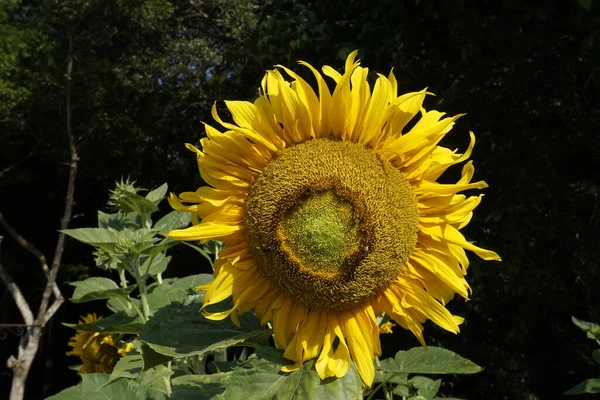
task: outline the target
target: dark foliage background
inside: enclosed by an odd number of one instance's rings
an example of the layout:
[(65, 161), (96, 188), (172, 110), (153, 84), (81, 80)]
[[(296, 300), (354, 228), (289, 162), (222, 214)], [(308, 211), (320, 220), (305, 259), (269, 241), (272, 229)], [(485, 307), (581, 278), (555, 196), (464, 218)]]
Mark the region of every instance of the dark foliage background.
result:
[[(503, 263), (483, 263), (473, 258), (469, 279), (473, 289), (472, 301), (450, 303), (451, 310), (467, 319), (461, 334), (453, 337), (428, 325), (427, 341), (453, 350), (485, 367), (479, 375), (446, 379), (441, 392), (471, 399), (553, 399), (578, 382), (599, 374), (590, 357), (593, 344), (570, 321), (571, 315), (600, 323), (600, 255), (597, 242), (600, 237), (599, 127), (600, 121), (600, 2), (596, 0), (565, 1), (385, 0), (380, 1), (240, 0), (56, 0), (50, 1), (2, 0), (0, 8), (0, 209), (20, 232), (49, 256), (54, 247), (66, 189), (68, 153), (64, 110), (64, 78), (68, 38), (74, 39), (73, 124), (81, 157), (72, 227), (92, 226), (116, 179), (130, 175), (143, 187), (155, 187), (166, 181), (172, 191), (194, 190), (200, 183), (192, 154), (184, 150), (184, 142), (195, 142), (204, 134), (200, 121), (210, 121), (210, 106), (218, 99), (252, 99), (265, 69), (279, 63), (291, 65), (299, 59), (340, 68), (347, 53), (355, 48), (370, 71), (387, 72), (393, 65), (403, 92), (428, 88), (438, 96), (428, 98), (426, 106), (454, 114), (467, 111), (445, 144), (465, 148), (470, 129), (478, 135), (474, 156), (478, 176), (491, 184), (466, 237), (503, 255)], [(70, 331), (59, 322), (75, 322), (79, 315), (92, 310), (66, 303), (52, 321), (28, 382), (28, 398), (43, 398), (77, 382), (77, 375), (66, 367), (75, 362), (64, 355)], [(2, 261), (34, 303), (40, 299), (43, 277), (37, 261), (7, 237), (2, 245)], [(60, 287), (67, 296), (72, 289), (67, 283), (96, 273), (89, 248), (69, 240), (60, 274)], [(174, 276), (208, 271), (194, 252), (178, 248), (168, 273)], [(1, 342), (0, 397), (7, 396), (11, 376), (3, 361), (16, 349), (17, 338), (10, 334)], [(400, 332), (383, 337), (386, 356), (418, 344), (410, 334)], [(22, 322), (4, 287), (0, 291), (0, 322)]]

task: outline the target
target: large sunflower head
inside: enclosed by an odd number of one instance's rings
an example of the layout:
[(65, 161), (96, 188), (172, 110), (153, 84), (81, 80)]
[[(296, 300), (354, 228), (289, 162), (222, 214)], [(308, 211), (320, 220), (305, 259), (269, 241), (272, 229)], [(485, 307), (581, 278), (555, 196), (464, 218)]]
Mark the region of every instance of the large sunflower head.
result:
[[(111, 373), (118, 360), (131, 350), (132, 344), (130, 343), (124, 347), (120, 348), (116, 345), (111, 335), (96, 332), (82, 331), (79, 331), (70, 339), (68, 345), (73, 349), (65, 354), (79, 357), (81, 361), (81, 366), (78, 372), (79, 374), (94, 373)], [(79, 325), (92, 323), (101, 319), (95, 313), (80, 317)]]
[[(368, 69), (361, 67), (354, 52), (348, 56), (343, 75), (327, 65), (321, 71), (333, 82), (333, 92), (321, 73), (307, 63), (299, 62), (310, 70), (316, 79), (316, 91), (301, 77), (286, 67), (267, 71), (255, 102), (225, 101), (234, 122), (223, 122), (213, 105), (212, 114), (222, 130), (206, 125), (206, 137), (200, 140), (202, 150), (187, 145), (196, 154), (201, 175), (207, 186), (169, 198), (173, 208), (192, 213), (193, 227), (170, 232), (169, 237), (182, 240), (222, 240), (226, 245), (215, 264), (215, 280), (205, 287), (203, 311), (208, 318), (217, 320), (230, 316), (235, 323), (239, 314), (253, 310), (263, 323), (271, 322), (276, 344), (294, 364), (283, 368), (285, 372), (299, 368), (304, 361), (317, 358), (316, 369), (322, 378), (344, 376), (353, 360), (366, 386), (374, 380), (374, 357), (381, 353), (376, 317), (384, 312), (424, 344), (422, 323), (428, 319), (456, 334), (463, 319), (452, 315), (444, 306), (457, 293), (467, 299), (470, 289), (464, 278), (469, 262), (464, 250), (469, 250), (486, 260), (500, 260), (497, 254), (469, 243), (459, 231), (468, 223), (482, 196), (466, 196), (458, 192), (487, 187), (485, 181), (471, 182), (475, 169), (470, 161), (463, 166), (461, 178), (455, 185), (435, 182), (449, 167), (467, 160), (475, 143), (473, 132), (469, 147), (462, 155), (438, 144), (460, 116), (447, 117), (440, 112), (422, 108), (427, 91), (398, 95), (396, 77), (379, 75), (372, 89), (367, 80)], [(233, 307), (226, 312), (210, 313), (204, 308), (232, 296)]]

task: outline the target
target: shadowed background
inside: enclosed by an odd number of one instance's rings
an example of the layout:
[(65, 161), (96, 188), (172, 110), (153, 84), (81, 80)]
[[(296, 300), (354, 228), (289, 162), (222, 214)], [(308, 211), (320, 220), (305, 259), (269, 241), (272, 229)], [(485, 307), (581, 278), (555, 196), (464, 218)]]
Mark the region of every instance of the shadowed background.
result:
[[(445, 378), (441, 393), (471, 399), (553, 399), (577, 383), (600, 372), (589, 356), (595, 344), (571, 323), (571, 316), (600, 323), (600, 258), (597, 241), (600, 236), (599, 132), (600, 114), (600, 1), (475, 1), (391, 0), (387, 1), (229, 0), (98, 0), (32, 1), (4, 0), (0, 8), (0, 210), (21, 234), (50, 257), (54, 247), (67, 184), (69, 154), (65, 131), (64, 78), (69, 36), (74, 42), (73, 123), (80, 159), (72, 227), (95, 226), (97, 209), (105, 209), (108, 192), (119, 178), (130, 176), (142, 187), (153, 188), (166, 181), (174, 192), (195, 190), (201, 183), (193, 156), (183, 146), (204, 136), (202, 121), (211, 122), (210, 106), (225, 99), (253, 100), (264, 70), (278, 64), (293, 66), (296, 60), (341, 68), (348, 52), (359, 48), (359, 57), (372, 73), (394, 70), (402, 93), (427, 88), (438, 96), (426, 98), (425, 106), (452, 114), (467, 112), (442, 144), (452, 148), (467, 149), (469, 129), (478, 135), (474, 154), (476, 177), (491, 184), (465, 236), (502, 255), (503, 263), (482, 263), (473, 256), (468, 278), (474, 292), (469, 302), (456, 299), (448, 308), (467, 319), (458, 337), (427, 324), (426, 337), (429, 344), (441, 345), (485, 367), (479, 375)], [(43, 398), (79, 381), (77, 375), (67, 367), (78, 360), (64, 356), (71, 331), (59, 322), (75, 322), (80, 314), (103, 309), (66, 303), (50, 322), (28, 381), (27, 398)], [(2, 245), (2, 260), (35, 308), (45, 280), (36, 259), (7, 237)], [(103, 273), (95, 268), (90, 247), (68, 240), (58, 282), (66, 298), (73, 292), (68, 282)], [(175, 248), (167, 276), (181, 276), (210, 270), (196, 253), (182, 246)], [(7, 396), (11, 377), (4, 360), (16, 350), (18, 338), (10, 333), (0, 344), (0, 398)], [(419, 344), (411, 334), (398, 330), (392, 335), (382, 335), (384, 357)], [(4, 286), (0, 290), (0, 323), (23, 322)], [(459, 166), (448, 174), (458, 176)]]

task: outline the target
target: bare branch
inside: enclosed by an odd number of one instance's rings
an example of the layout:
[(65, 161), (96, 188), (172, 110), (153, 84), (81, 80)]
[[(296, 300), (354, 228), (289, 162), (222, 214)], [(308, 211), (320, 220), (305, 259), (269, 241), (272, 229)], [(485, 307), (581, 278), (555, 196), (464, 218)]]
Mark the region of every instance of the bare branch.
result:
[[(25, 324), (30, 325), (34, 324), (34, 317), (30, 307), (23, 295), (18, 286), (13, 280), (10, 274), (3, 268), (0, 256), (0, 279), (3, 281), (14, 300), (24, 320)], [(3, 236), (0, 236), (0, 248), (2, 241)]]
[[(50, 272), (48, 266), (47, 261), (43, 253), (36, 247), (30, 243), (11, 226), (1, 212), (0, 214), (0, 223), (7, 231), (17, 242), (17, 243), (30, 252), (38, 259), (45, 274), (49, 283), (50, 281)], [(54, 279), (52, 282), (52, 291), (57, 299), (62, 297), (61, 293)]]
[[(73, 37), (71, 33), (68, 38), (67, 70), (65, 76), (66, 116), (66, 129), (69, 143), (69, 147), (71, 158), (69, 176), (64, 214), (61, 220), (60, 231), (67, 229), (71, 218), (74, 198), (75, 182), (79, 157), (77, 152), (76, 143), (73, 133), (72, 126), (72, 82), (73, 60)], [(53, 260), (48, 279), (47, 285), (44, 291), (38, 314), (38, 322), (42, 323), (46, 316), (51, 293), (51, 288), (55, 287), (56, 275), (61, 263), (62, 255), (64, 250), (65, 234), (61, 231), (58, 237)], [(56, 296), (56, 300), (62, 302), (62, 297)], [(61, 305), (59, 303), (56, 309)]]

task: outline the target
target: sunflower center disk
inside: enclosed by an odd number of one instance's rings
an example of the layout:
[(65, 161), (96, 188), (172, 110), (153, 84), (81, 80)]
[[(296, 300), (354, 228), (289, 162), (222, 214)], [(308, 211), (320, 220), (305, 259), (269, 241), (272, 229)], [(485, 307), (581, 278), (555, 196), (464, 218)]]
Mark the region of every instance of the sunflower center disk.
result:
[(351, 272), (353, 259), (359, 251), (363, 236), (360, 231), (360, 224), (356, 217), (356, 211), (351, 203), (342, 199), (333, 190), (312, 193), (303, 198), (293, 207), (285, 213), (277, 232), (281, 247), (297, 265), (301, 265), (308, 270), (316, 274), (321, 273), (325, 276), (333, 276), (340, 273)]
[(283, 150), (264, 169), (252, 187), (246, 205), (246, 234), (253, 254), (267, 279), (294, 300), (312, 308), (339, 310), (355, 306), (375, 297), (398, 276), (416, 245), (418, 226), (418, 217), (416, 197), (412, 188), (398, 169), (369, 150), (355, 143), (316, 139)]

